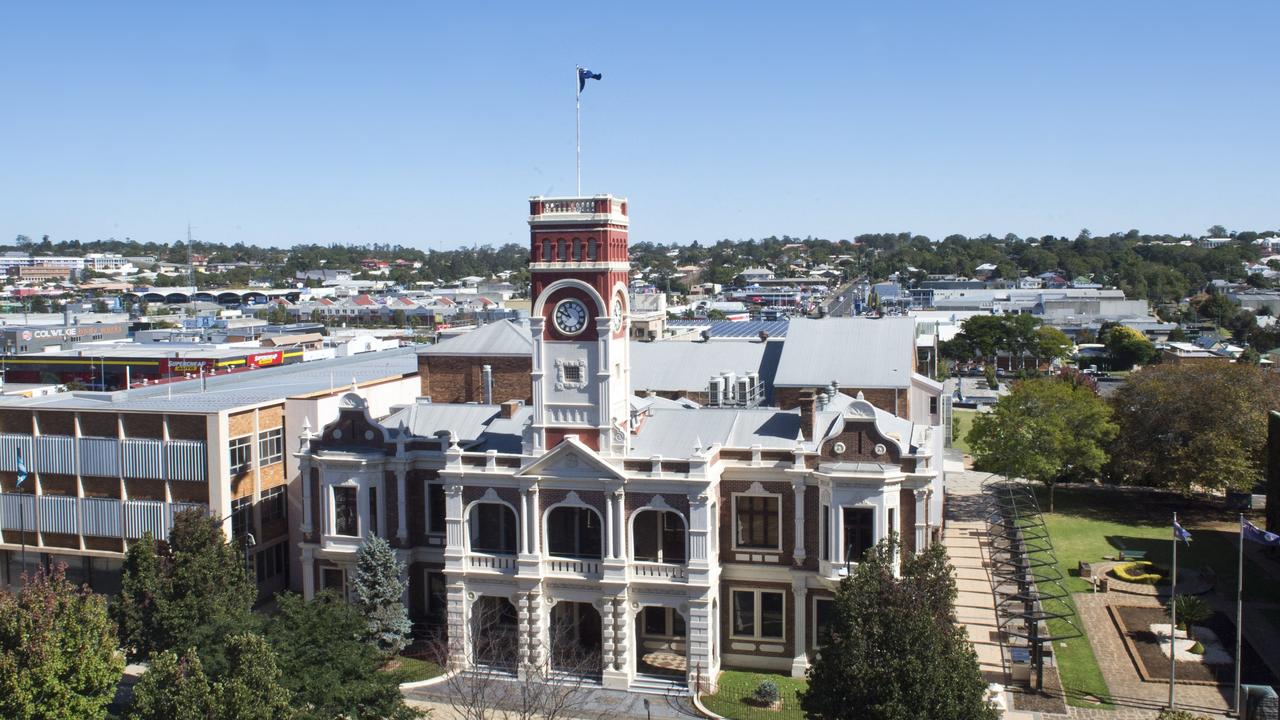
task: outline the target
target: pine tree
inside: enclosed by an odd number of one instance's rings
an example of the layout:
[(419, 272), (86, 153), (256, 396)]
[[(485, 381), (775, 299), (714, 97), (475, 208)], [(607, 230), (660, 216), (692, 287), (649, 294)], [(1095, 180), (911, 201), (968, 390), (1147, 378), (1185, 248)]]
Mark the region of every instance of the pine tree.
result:
[(383, 652), (392, 655), (397, 654), (404, 646), (411, 629), (406, 609), (401, 600), (406, 587), (402, 579), (405, 567), (385, 539), (375, 536), (363, 545), (357, 554), (356, 569), (353, 585), (357, 606), (367, 619), (366, 640)]
[(156, 551), (156, 541), (148, 531), (128, 549), (123, 565), (121, 579), (121, 592), (113, 599), (110, 609), (112, 617), (117, 624), (121, 644), (130, 660), (147, 659), (154, 650), (154, 613), (160, 589), (159, 561)]
[(169, 650), (155, 655), (150, 666), (134, 687), (132, 702), (126, 714), (127, 720), (209, 720), (213, 719), (214, 705), (211, 686), (198, 657), (193, 651), (180, 658)]
[(117, 651), (116, 634), (103, 599), (84, 588), (76, 588), (65, 579), (65, 566), (59, 563), (50, 573), (40, 569), (16, 596), (0, 590), (0, 716), (8, 720), (42, 720), (48, 718), (81, 718), (102, 717), (123, 672), (124, 661)]
[(131, 657), (143, 658), (167, 650), (179, 652), (195, 649), (209, 675), (217, 678), (225, 669), (226, 637), (255, 630), (260, 623), (252, 611), (256, 588), (245, 570), (240, 553), (226, 541), (220, 525), (196, 509), (176, 514), (168, 543), (139, 543), (131, 548), (122, 579), (122, 591), (115, 603), (114, 616)]
[(841, 584), (834, 601), (829, 640), (808, 672), (809, 688), (800, 699), (807, 716), (829, 720), (914, 720), (921, 717), (936, 720), (994, 720), (996, 713), (984, 701), (985, 686), (978, 669), (976, 656), (954, 614), (955, 586), (943, 546), (938, 543), (919, 555), (900, 559), (901, 577), (895, 577), (894, 565), (899, 553), (896, 539), (880, 542)]
[(260, 635), (244, 634), (227, 639), (227, 656), (228, 670), (213, 688), (217, 720), (290, 720), (295, 714), (292, 705), (292, 693), (281, 684), (281, 674), (270, 646)]

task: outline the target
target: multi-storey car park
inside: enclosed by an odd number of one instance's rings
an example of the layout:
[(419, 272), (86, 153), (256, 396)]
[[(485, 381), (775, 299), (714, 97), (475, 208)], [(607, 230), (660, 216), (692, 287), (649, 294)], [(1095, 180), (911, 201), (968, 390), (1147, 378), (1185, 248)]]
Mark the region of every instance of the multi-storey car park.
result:
[[(803, 672), (821, 641), (835, 586), (866, 548), (897, 532), (907, 552), (918, 552), (937, 539), (941, 524), (944, 482), (938, 384), (915, 372), (915, 332), (910, 319), (793, 321), (782, 343), (781, 352), (732, 342), (661, 342), (662, 351), (633, 352), (628, 330), (628, 202), (607, 196), (532, 199), (530, 203), (532, 312), (528, 322), (498, 322), (419, 353), (420, 397), (383, 417), (382, 409), (356, 393), (342, 397), (336, 420), (307, 430), (299, 456), (300, 482), (290, 489), (301, 512), (289, 516), (300, 538), (301, 571), (294, 579), (308, 597), (325, 588), (347, 593), (357, 549), (374, 534), (388, 539), (408, 566), (409, 607), (415, 622), (444, 636), (454, 661), (477, 662), (493, 637), (514, 638), (513, 669), (557, 657), (569, 645), (592, 662), (576, 667), (611, 687), (634, 689), (712, 679), (723, 666)], [(631, 366), (641, 356), (648, 363), (672, 363), (660, 373)], [(632, 393), (642, 375), (645, 396)]]

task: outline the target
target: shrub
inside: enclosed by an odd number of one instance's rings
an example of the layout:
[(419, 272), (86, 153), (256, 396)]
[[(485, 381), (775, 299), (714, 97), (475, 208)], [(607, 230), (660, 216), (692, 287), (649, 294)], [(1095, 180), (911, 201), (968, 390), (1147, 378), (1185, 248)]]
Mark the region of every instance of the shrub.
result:
[(1116, 578), (1126, 582), (1154, 585), (1164, 578), (1161, 574), (1156, 573), (1153, 564), (1149, 561), (1136, 561), (1118, 565), (1111, 569), (1111, 574)]
[(1202, 623), (1213, 615), (1213, 611), (1205, 600), (1199, 596), (1189, 595), (1178, 595), (1165, 606), (1166, 615), (1170, 615), (1175, 605), (1177, 610), (1178, 627), (1188, 630), (1188, 635), (1190, 638), (1190, 629), (1193, 625)]
[(773, 680), (765, 680), (758, 685), (754, 691), (753, 695), (753, 699), (758, 703), (765, 706), (771, 706), (780, 701), (780, 691), (778, 686)]
[(1182, 710), (1172, 710), (1167, 708), (1160, 711), (1158, 716), (1158, 720), (1210, 720), (1202, 715), (1196, 715), (1190, 712)]

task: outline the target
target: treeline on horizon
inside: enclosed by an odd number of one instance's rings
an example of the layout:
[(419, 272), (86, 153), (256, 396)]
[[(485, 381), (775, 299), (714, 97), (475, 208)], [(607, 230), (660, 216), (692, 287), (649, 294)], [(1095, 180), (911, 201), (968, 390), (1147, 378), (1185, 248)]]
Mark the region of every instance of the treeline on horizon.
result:
[[(1262, 288), (1270, 284), (1260, 276), (1247, 276), (1243, 263), (1256, 261), (1262, 253), (1255, 240), (1280, 235), (1276, 230), (1229, 232), (1217, 225), (1206, 234), (1232, 241), (1214, 250), (1194, 244), (1195, 235), (1146, 234), (1136, 230), (1096, 237), (1084, 229), (1074, 238), (1047, 235), (1042, 237), (949, 235), (939, 241), (913, 233), (873, 233), (840, 240), (787, 236), (688, 244), (638, 242), (631, 245), (632, 262), (660, 287), (677, 289), (692, 277), (677, 268), (695, 266), (698, 281), (728, 284), (746, 267), (767, 266), (781, 276), (801, 273), (799, 268), (827, 264), (839, 268), (847, 280), (861, 275), (880, 280), (896, 273), (916, 281), (928, 275), (971, 276), (978, 265), (995, 264), (994, 278), (1008, 279), (1054, 271), (1071, 280), (1081, 277), (1124, 290), (1128, 296), (1160, 303), (1176, 302), (1198, 292), (1211, 280), (1247, 281)], [(425, 250), (386, 243), (352, 244), (300, 244), (291, 249), (195, 241), (190, 249), (210, 263), (248, 262), (262, 267), (234, 269), (214, 278), (202, 274), (201, 281), (232, 285), (254, 280), (291, 282), (297, 270), (349, 269), (358, 277), (363, 260), (422, 262), (422, 268), (394, 267), (388, 279), (405, 284), (421, 280), (447, 281), (469, 276), (491, 277), (502, 272), (514, 272), (514, 283), (527, 279), (528, 249), (525, 244), (483, 245), (445, 250)], [(39, 242), (20, 234), (13, 245), (0, 245), (0, 250), (52, 255), (76, 255), (92, 252), (111, 252), (129, 256), (152, 256), (163, 262), (186, 263), (188, 251), (183, 240), (168, 244), (130, 240), (53, 241), (46, 235)], [(184, 284), (185, 277), (162, 278), (156, 284)]]

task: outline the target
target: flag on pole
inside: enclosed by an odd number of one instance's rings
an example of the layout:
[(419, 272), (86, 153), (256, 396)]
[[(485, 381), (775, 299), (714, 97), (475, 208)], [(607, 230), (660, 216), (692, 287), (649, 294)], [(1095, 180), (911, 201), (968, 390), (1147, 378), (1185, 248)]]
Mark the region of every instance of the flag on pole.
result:
[(1274, 547), (1280, 547), (1280, 534), (1272, 533), (1255, 526), (1250, 522), (1242, 519), (1242, 534), (1244, 538), (1253, 542)]
[(1173, 525), (1174, 534), (1177, 539), (1182, 541), (1189, 546), (1191, 539), (1191, 534), (1180, 525), (1175, 518)]
[(26, 465), (21, 452), (21, 447), (16, 450), (17, 456), (17, 486), (20, 487), (27, 477), (28, 473)]
[(584, 90), (587, 79), (602, 80), (602, 73), (594, 73), (586, 68), (578, 67), (578, 71), (579, 93), (580, 93)]

